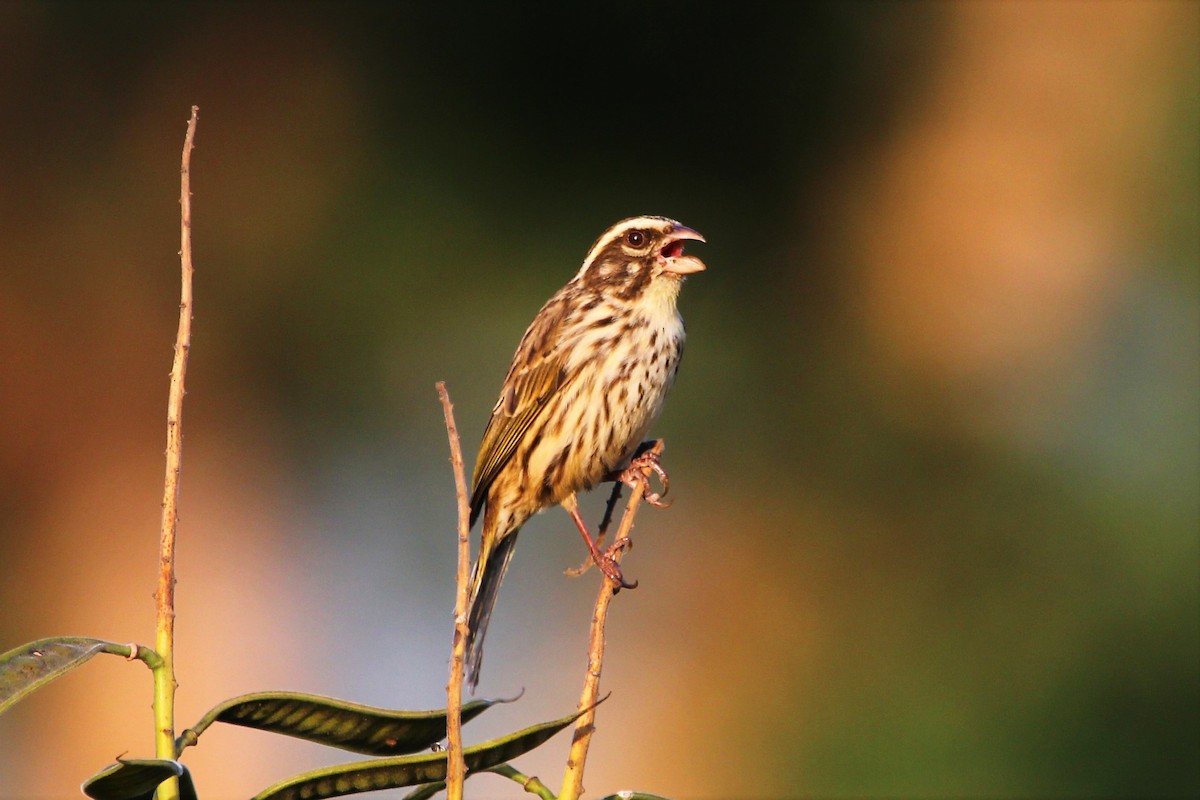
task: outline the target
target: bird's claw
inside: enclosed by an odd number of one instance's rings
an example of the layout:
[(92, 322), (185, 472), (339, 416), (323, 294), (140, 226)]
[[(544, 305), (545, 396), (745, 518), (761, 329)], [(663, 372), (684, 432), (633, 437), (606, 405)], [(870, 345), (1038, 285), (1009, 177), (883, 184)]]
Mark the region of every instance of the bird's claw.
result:
[(632, 538), (624, 537), (613, 542), (606, 550), (606, 555), (611, 558), (619, 554), (632, 550), (634, 544)]
[[(596, 561), (597, 565), (608, 579), (614, 584), (613, 593), (615, 594), (622, 589), (636, 589), (639, 581), (628, 582), (625, 579), (619, 565), (613, 557), (607, 551)], [(619, 540), (611, 547), (624, 547)]]
[[(636, 492), (640, 492), (645, 501), (658, 508), (670, 507), (671, 501), (662, 500), (669, 492), (669, 476), (660, 463), (660, 449), (652, 447), (635, 456), (627, 467), (618, 474), (616, 479)], [(649, 472), (656, 474), (662, 486), (662, 492), (651, 492)]]
[(619, 554), (629, 551), (633, 548), (633, 539), (624, 537), (615, 541), (602, 552), (599, 558), (588, 557), (577, 567), (569, 568), (564, 571), (569, 577), (577, 577), (585, 572), (594, 564), (600, 567), (606, 576), (612, 579), (617, 585), (617, 591), (621, 588), (634, 588), (638, 585), (636, 580), (631, 584), (624, 580), (623, 576), (615, 557)]

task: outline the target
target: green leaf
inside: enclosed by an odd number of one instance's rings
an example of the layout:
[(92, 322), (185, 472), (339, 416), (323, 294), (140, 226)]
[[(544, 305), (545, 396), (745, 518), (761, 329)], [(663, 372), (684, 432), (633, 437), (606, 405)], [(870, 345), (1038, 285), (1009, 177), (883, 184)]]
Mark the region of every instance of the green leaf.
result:
[(628, 790), (623, 790), (600, 799), (601, 800), (669, 800), (659, 795), (639, 792)]
[[(306, 773), (281, 782), (257, 795), (253, 800), (322, 800), (349, 794), (443, 781), (447, 772), (447, 753), (443, 751), (416, 756), (408, 756), (353, 763)], [(463, 753), (468, 773), (485, 771), (534, 749), (574, 722), (582, 714), (578, 713), (567, 717), (527, 728), (514, 734), (465, 749)]]
[(113, 644), (102, 640), (80, 637), (58, 637), (39, 640), (26, 644), (0, 655), (0, 714), (28, 694), (87, 661)]
[[(327, 697), (291, 692), (262, 692), (232, 698), (211, 709), (193, 728), (184, 731), (176, 741), (177, 754), (196, 742), (200, 734), (216, 721), (282, 734), (366, 755), (391, 756), (417, 752), (428, 748), (446, 736), (446, 710), (417, 712), (389, 710), (351, 703)], [(461, 710), (462, 721), (467, 722), (501, 700), (480, 700), (464, 704)]]
[[(151, 800), (159, 784), (172, 777), (183, 777), (187, 770), (177, 761), (157, 759), (119, 760), (85, 781), (81, 788), (86, 795), (97, 800)], [(182, 798), (187, 796), (181, 791)], [(193, 789), (191, 796), (195, 797)]]

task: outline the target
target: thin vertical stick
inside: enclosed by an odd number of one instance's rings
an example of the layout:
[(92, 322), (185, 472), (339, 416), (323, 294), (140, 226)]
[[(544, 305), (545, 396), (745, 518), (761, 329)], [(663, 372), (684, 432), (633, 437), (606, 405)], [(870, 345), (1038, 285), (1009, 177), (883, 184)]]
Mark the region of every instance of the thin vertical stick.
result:
[(454, 631), (449, 683), (447, 687), (448, 699), (447, 723), (448, 757), (446, 788), (448, 800), (461, 800), (465, 775), (461, 734), (461, 709), (465, 646), (467, 634), (467, 607), (469, 560), (469, 512), (463, 461), (459, 437), (453, 417), (453, 407), (443, 381), (436, 384), (444, 412), (456, 488), (458, 525), (458, 555)]
[[(193, 106), (187, 128), (181, 163), (181, 292), (179, 321), (169, 390), (166, 462), (160, 538), (160, 572), (156, 595), (156, 650), (162, 659), (160, 667), (154, 670), (154, 707), (156, 727), (155, 745), (157, 757), (164, 759), (175, 759), (174, 710), (175, 681), (173, 643), (175, 614), (174, 601), (175, 575), (174, 562), (175, 540), (178, 518), (179, 481), (181, 468), (181, 433), (184, 381), (190, 344), (192, 313), (192, 282), (190, 160), (194, 144), (198, 107)], [(173, 778), (161, 784), (158, 791), (158, 800), (173, 800), (178, 797), (178, 782)]]
[[(600, 681), (605, 643), (604, 633), (609, 605), (619, 586), (605, 575), (593, 613), (589, 643), (588, 666), (584, 687), (577, 708), (583, 713), (576, 723), (559, 800), (576, 800), (583, 793), (583, 774), (591, 737), (594, 732), (595, 707), (599, 696)], [(629, 537), (639, 505), (644, 496), (644, 492), (635, 490), (626, 506), (615, 542), (620, 542)], [(649, 452), (660, 455), (663, 448), (663, 440), (658, 440)], [(612, 554), (615, 561), (619, 563), (625, 551), (618, 547)], [(650, 474), (648, 468), (646, 474), (648, 479)]]

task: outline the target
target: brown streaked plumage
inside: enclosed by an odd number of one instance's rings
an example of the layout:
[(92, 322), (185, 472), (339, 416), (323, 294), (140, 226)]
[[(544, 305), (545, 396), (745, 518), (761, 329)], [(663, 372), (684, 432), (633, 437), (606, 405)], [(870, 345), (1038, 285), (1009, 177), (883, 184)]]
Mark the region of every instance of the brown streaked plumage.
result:
[(705, 269), (700, 259), (682, 253), (684, 242), (705, 240), (691, 229), (665, 217), (643, 216), (619, 221), (596, 240), (575, 277), (542, 307), (520, 341), (484, 435), (474, 472), (470, 524), (483, 514), (481, 544), (471, 580), (467, 651), (468, 680), (472, 691), (478, 683), (484, 635), (521, 526), (538, 511), (560, 503), (572, 514), (598, 566), (620, 583), (620, 570), (596, 548), (577, 510), (576, 492), (588, 490), (625, 465), (660, 412), (679, 366), (685, 334), (675, 303), (685, 275)]

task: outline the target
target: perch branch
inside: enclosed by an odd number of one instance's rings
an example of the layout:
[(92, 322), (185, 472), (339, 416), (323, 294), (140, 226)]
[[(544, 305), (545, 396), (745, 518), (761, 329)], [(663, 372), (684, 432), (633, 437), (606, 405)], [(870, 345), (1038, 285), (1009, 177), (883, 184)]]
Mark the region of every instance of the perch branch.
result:
[[(576, 723), (559, 800), (576, 800), (583, 793), (583, 774), (591, 737), (594, 731), (595, 707), (598, 699), (605, 641), (604, 634), (609, 604), (620, 587), (605, 575), (594, 609), (589, 642), (588, 666), (584, 687), (577, 708), (583, 712)], [(625, 551), (624, 547), (616, 546), (629, 537), (639, 505), (644, 498), (644, 491), (634, 491), (625, 509), (613, 547), (608, 551), (613, 559), (619, 563)], [(664, 443), (659, 439), (649, 451), (661, 456)], [(648, 479), (653, 469), (648, 466), (644, 470)]]
[[(174, 564), (175, 540), (178, 517), (179, 480), (181, 469), (182, 412), (185, 376), (191, 337), (192, 307), (192, 282), (190, 165), (199, 108), (193, 105), (187, 127), (181, 162), (181, 249), (181, 292), (179, 320), (170, 383), (168, 406), (166, 462), (160, 538), (160, 570), (156, 596), (156, 651), (161, 658), (161, 665), (154, 670), (155, 747), (158, 758), (171, 759), (175, 758), (174, 725), (174, 696), (177, 685), (175, 678), (173, 645), (175, 612), (174, 603), (175, 573)], [(161, 783), (158, 792), (158, 800), (175, 800), (178, 796), (178, 783), (175, 778)]]
[(447, 800), (461, 800), (465, 775), (461, 734), (461, 709), (465, 646), (467, 635), (467, 605), (469, 561), (469, 510), (460, 441), (453, 415), (453, 408), (444, 382), (437, 382), (437, 387), (445, 418), (456, 488), (458, 531), (458, 552), (454, 631), (449, 683), (447, 687), (448, 699), (447, 728), (448, 749), (447, 758)]

